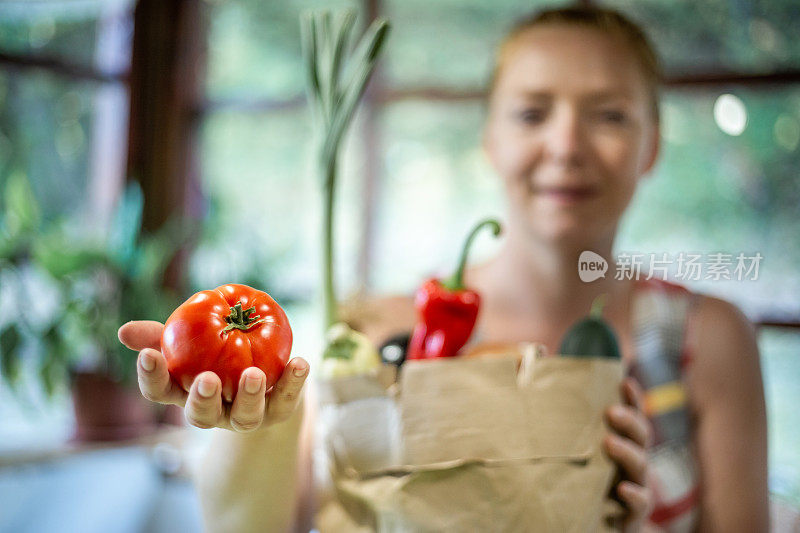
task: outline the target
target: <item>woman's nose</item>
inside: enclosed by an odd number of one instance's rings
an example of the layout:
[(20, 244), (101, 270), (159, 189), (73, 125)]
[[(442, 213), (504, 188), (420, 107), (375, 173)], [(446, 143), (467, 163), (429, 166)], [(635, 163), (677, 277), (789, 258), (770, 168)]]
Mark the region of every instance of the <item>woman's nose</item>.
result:
[(567, 107), (556, 111), (552, 117), (550, 127), (547, 132), (546, 145), (547, 152), (554, 162), (567, 166), (576, 166), (583, 163), (585, 149), (583, 135), (580, 122), (580, 116), (577, 110)]

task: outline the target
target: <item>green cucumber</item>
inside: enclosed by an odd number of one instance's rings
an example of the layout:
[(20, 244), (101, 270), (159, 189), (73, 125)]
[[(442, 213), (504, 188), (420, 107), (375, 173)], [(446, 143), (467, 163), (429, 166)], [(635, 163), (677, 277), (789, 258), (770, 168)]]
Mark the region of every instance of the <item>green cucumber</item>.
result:
[(580, 357), (599, 357), (617, 359), (621, 358), (620, 352), (616, 336), (611, 327), (602, 317), (602, 309), (605, 304), (605, 294), (601, 294), (593, 302), (589, 316), (575, 323), (566, 333), (559, 350), (559, 354)]

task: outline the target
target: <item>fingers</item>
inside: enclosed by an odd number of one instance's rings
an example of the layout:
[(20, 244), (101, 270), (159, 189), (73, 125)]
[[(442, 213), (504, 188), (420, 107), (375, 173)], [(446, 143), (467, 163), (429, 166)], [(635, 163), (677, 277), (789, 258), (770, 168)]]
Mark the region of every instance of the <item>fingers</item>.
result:
[(287, 365), (281, 377), (270, 393), (268, 400), (267, 413), (270, 422), (275, 422), (288, 419), (294, 411), (300, 399), (303, 385), (308, 375), (309, 369), (309, 364), (303, 358), (294, 358)]
[(641, 446), (646, 448), (651, 445), (652, 437), (652, 428), (647, 416), (643, 413), (644, 394), (640, 386), (634, 378), (628, 377), (620, 384), (620, 391), (624, 399), (625, 405), (616, 405), (609, 408), (605, 414), (610, 425), (616, 432), (630, 439)]
[(626, 405), (613, 405), (605, 413), (611, 427), (617, 434), (609, 434), (604, 441), (604, 446), (610, 458), (620, 466), (628, 479), (617, 486), (618, 495), (629, 511), (625, 529), (636, 530), (636, 525), (650, 514), (652, 497), (649, 490), (646, 486), (647, 460), (646, 450), (652, 440), (652, 429), (649, 421), (643, 412), (643, 391), (634, 378), (628, 377), (621, 383), (621, 393)]
[(151, 348), (155, 350), (160, 350), (160, 341), (164, 326), (161, 322), (151, 321), (131, 321), (120, 327), (118, 331), (118, 338), (124, 345), (131, 349), (139, 351), (145, 348)]
[(620, 498), (629, 510), (629, 514), (626, 520), (626, 526), (632, 526), (646, 518), (652, 510), (653, 503), (650, 489), (644, 486), (633, 483), (629, 481), (622, 481), (617, 487), (617, 492)]
[(166, 360), (160, 351), (150, 348), (145, 348), (140, 352), (137, 363), (137, 372), (140, 391), (145, 398), (151, 401), (164, 404), (174, 404), (184, 407), (187, 395), (182, 388), (171, 379)]
[(615, 434), (608, 434), (604, 441), (604, 446), (610, 458), (622, 467), (628, 478), (635, 483), (643, 485), (646, 478), (647, 462), (646, 453), (643, 447), (628, 439)]
[(641, 387), (635, 379), (631, 377), (627, 377), (621, 384), (621, 392), (626, 404), (631, 406), (639, 411), (644, 412), (644, 393)]
[(223, 412), (221, 396), (221, 383), (219, 378), (215, 373), (208, 371), (200, 374), (196, 377), (190, 389), (184, 411), (186, 419), (192, 425), (204, 429), (209, 429), (217, 426), (222, 418)]
[(266, 379), (263, 371), (256, 367), (250, 367), (243, 372), (238, 385), (238, 390), (231, 409), (230, 422), (231, 428), (242, 433), (252, 431), (260, 427), (264, 418), (266, 398)]
[(611, 427), (619, 434), (632, 440), (632, 441), (646, 449), (650, 446), (652, 435), (650, 423), (643, 413), (630, 406), (615, 405), (608, 408), (606, 412), (606, 417)]

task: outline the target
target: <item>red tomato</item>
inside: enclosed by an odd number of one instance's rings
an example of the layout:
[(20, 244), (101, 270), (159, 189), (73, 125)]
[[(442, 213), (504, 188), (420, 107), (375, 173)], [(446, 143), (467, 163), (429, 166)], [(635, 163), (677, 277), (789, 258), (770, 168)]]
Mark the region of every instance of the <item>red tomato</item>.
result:
[(267, 390), (274, 385), (280, 377), (289, 359), (292, 343), (292, 332), (285, 312), (267, 293), (240, 284), (229, 284), (196, 293), (174, 311), (166, 322), (161, 341), (161, 349), (167, 361), (171, 376), (188, 391), (196, 376), (205, 371), (214, 371), (221, 378), (223, 399), (233, 402), (241, 374), (249, 366), (256, 366), (266, 374)]

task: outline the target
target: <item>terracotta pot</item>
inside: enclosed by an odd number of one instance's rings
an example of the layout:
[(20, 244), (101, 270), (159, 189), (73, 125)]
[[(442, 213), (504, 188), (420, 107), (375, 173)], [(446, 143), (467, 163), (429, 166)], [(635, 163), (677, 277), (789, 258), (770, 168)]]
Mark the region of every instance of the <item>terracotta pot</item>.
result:
[(73, 374), (72, 393), (76, 424), (76, 430), (72, 440), (80, 442), (115, 441), (135, 438), (153, 433), (157, 429), (155, 405), (143, 398), (137, 388), (129, 387), (114, 381), (104, 374), (78, 371)]

